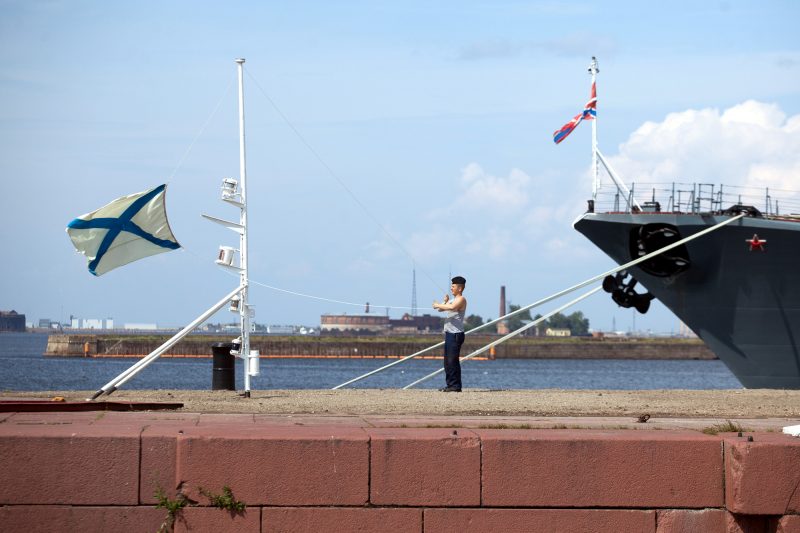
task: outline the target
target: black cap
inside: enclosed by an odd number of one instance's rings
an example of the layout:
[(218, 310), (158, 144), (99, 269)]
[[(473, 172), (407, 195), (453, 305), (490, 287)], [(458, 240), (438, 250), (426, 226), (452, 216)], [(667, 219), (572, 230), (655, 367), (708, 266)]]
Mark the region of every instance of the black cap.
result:
[(455, 284), (464, 285), (466, 284), (466, 281), (464, 277), (460, 276), (457, 276), (452, 278), (451, 283)]

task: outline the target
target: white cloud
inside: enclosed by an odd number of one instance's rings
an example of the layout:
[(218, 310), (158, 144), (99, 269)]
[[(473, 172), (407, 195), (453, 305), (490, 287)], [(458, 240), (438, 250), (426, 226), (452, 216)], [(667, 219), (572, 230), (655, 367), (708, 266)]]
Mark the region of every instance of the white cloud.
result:
[(347, 266), (347, 270), (354, 272), (371, 272), (380, 268), (380, 265), (383, 261), (391, 259), (396, 256), (399, 251), (395, 244), (383, 234), (381, 239), (377, 239), (370, 241), (363, 246), (359, 255), (353, 258)]
[(459, 219), (463, 220), (467, 217), (479, 217), (483, 220), (490, 219), (502, 219), (516, 216), (528, 206), (529, 200), (528, 192), (532, 186), (532, 178), (519, 169), (512, 169), (507, 177), (500, 177), (489, 174), (477, 163), (473, 162), (464, 167), (458, 183), (459, 191), (454, 200), (447, 206), (430, 211), (424, 218), (430, 221)]
[(793, 190), (800, 189), (800, 114), (788, 118), (778, 105), (749, 100), (724, 110), (714, 109), (689, 110), (669, 114), (662, 122), (646, 122), (631, 135), (628, 140), (620, 145), (618, 154), (610, 158), (611, 164), (626, 182), (646, 183), (697, 182), (752, 188), (741, 191), (755, 199), (763, 197), (763, 188)]
[[(525, 250), (526, 217), (530, 208), (529, 193), (533, 186), (533, 179), (520, 169), (511, 169), (507, 176), (496, 176), (487, 172), (476, 162), (464, 166), (456, 182), (457, 192), (450, 204), (433, 210), (422, 217), (426, 222), (423, 229), (415, 231), (403, 241), (403, 246), (411, 257), (422, 265), (440, 262), (451, 256), (482, 256), (494, 260), (506, 259)], [(356, 272), (366, 272), (376, 268), (385, 260), (395, 256), (397, 247), (386, 238), (369, 243), (364, 249), (362, 254), (350, 263), (349, 270)]]
[(464, 246), (464, 251), (473, 255), (486, 256), (494, 260), (501, 260), (522, 252), (525, 250), (525, 245), (519, 238), (519, 233), (515, 231), (515, 228), (508, 228), (495, 226), (487, 228), (483, 231), (477, 234), (473, 235), (471, 240)]
[(486, 173), (481, 166), (476, 163), (471, 163), (462, 170), (461, 183), (463, 191), (454, 203), (453, 208), (458, 210), (481, 211), (502, 215), (517, 212), (527, 205), (531, 179), (527, 174), (518, 169), (512, 169), (507, 177), (498, 177)]
[(506, 176), (498, 176), (488, 173), (477, 163), (473, 162), (464, 167), (458, 181), (459, 192), (450, 205), (430, 212), (425, 219), (430, 221), (425, 231), (417, 231), (407, 239), (406, 246), (414, 257), (423, 262), (437, 262), (452, 254), (462, 256), (483, 257), (496, 261), (518, 258), (528, 250), (530, 235), (543, 236), (558, 222), (568, 225), (562, 215), (570, 210), (568, 206), (557, 209), (547, 208), (547, 198), (537, 196), (536, 205), (531, 201), (529, 193), (537, 188), (535, 180), (519, 169), (511, 169)]
[(456, 229), (449, 229), (442, 225), (437, 224), (423, 231), (419, 231), (413, 234), (407, 241), (405, 245), (412, 257), (424, 263), (428, 263), (446, 257), (449, 251), (455, 250), (462, 241), (463, 236), (460, 230)]
[(360, 273), (368, 273), (372, 272), (378, 268), (374, 261), (362, 257), (358, 257), (351, 260), (351, 262), (347, 266), (347, 270), (351, 272)]

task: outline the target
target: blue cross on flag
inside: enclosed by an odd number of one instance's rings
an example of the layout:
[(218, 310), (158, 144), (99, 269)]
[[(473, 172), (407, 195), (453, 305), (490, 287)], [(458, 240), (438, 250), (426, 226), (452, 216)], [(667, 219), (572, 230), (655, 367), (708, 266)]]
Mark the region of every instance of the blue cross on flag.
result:
[(94, 275), (99, 276), (113, 269), (142, 258), (179, 248), (168, 222), (165, 207), (166, 183), (153, 189), (119, 198), (95, 211), (80, 216), (69, 223), (66, 230), (77, 251), (84, 254), (88, 261), (88, 270)]

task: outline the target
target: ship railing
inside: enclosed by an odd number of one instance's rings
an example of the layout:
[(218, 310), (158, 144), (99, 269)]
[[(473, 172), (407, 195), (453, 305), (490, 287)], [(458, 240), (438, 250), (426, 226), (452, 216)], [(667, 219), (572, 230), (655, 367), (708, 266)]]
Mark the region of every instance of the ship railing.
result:
[(593, 209), (598, 212), (630, 213), (634, 205), (633, 198), (637, 199), (643, 213), (674, 213), (685, 214), (718, 213), (736, 205), (752, 206), (759, 210), (763, 216), (773, 218), (800, 218), (800, 191), (763, 187), (752, 187), (693, 182), (632, 182), (629, 195), (625, 197), (618, 187), (613, 184), (607, 184), (599, 186)]

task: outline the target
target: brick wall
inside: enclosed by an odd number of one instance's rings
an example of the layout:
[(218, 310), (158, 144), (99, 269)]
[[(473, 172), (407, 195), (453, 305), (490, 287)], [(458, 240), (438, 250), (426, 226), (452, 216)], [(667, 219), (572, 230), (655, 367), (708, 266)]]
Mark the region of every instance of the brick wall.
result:
[[(748, 434), (754, 441), (731, 434), (712, 436), (690, 431), (501, 429), (362, 427), (346, 417), (318, 419), (310, 424), (302, 418), (249, 415), (191, 415), (176, 413), (88, 413), (26, 414), (0, 415), (0, 531), (156, 531), (163, 523), (167, 512), (154, 508), (157, 486), (173, 499), (180, 493), (194, 503), (178, 513), (175, 531), (271, 532), (275, 531), (516, 532), (596, 531), (601, 532), (799, 532), (800, 526), (800, 440), (773, 433)], [(204, 492), (220, 493), (225, 485), (248, 506), (242, 514), (213, 508)]]

